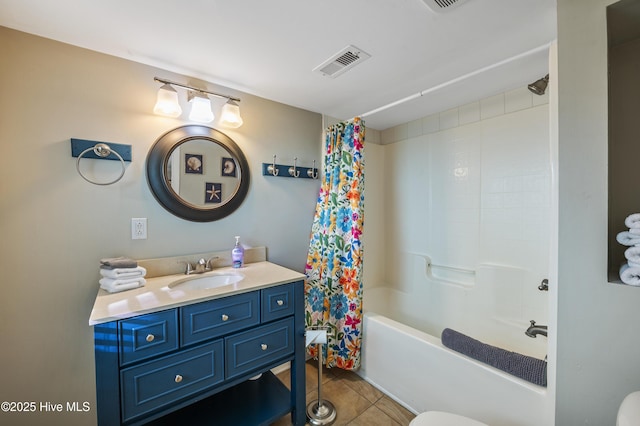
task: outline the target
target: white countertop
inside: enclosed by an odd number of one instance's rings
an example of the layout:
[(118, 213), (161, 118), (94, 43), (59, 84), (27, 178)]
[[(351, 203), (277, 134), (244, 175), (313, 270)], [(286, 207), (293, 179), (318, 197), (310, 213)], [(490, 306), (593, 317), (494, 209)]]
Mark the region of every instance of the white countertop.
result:
[[(96, 297), (89, 321), (89, 325), (94, 325), (153, 312), (241, 293), (304, 279), (305, 275), (292, 270), (266, 261), (246, 264), (237, 270), (231, 267), (218, 268), (208, 273), (191, 275), (179, 274), (148, 278), (145, 286), (117, 293), (109, 293), (101, 288)], [(244, 278), (237, 283), (221, 287), (201, 290), (180, 289), (180, 285), (170, 289), (169, 284), (187, 278), (198, 278), (222, 273), (242, 274)]]

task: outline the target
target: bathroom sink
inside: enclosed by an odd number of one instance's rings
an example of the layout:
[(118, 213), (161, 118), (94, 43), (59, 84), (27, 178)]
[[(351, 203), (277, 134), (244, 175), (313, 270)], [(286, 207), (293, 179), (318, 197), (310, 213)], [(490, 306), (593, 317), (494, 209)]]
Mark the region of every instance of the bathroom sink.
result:
[(242, 280), (245, 277), (241, 274), (229, 273), (220, 274), (216, 274), (184, 279), (170, 284), (169, 287), (173, 289), (189, 290), (201, 290), (221, 287), (234, 284)]

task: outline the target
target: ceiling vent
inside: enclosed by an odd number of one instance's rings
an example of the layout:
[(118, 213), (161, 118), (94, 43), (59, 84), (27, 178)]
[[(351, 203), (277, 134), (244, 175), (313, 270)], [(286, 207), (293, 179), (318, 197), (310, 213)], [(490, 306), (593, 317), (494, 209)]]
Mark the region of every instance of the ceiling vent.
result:
[(322, 74), (327, 77), (334, 78), (340, 75), (369, 58), (371, 56), (355, 46), (349, 45), (312, 70)]
[(468, 0), (422, 0), (429, 8), (436, 12), (440, 12), (452, 9), (466, 2)]

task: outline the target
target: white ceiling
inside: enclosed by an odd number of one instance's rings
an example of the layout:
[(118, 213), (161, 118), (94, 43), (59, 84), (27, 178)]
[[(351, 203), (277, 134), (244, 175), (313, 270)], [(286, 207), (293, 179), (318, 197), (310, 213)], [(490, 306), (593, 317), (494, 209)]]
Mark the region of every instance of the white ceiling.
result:
[[(435, 12), (420, 0), (57, 0), (0, 0), (0, 25), (162, 68), (212, 83), (206, 89), (215, 91), (220, 85), (341, 119), (365, 114), (366, 126), (381, 130), (529, 83), (547, 74), (547, 47), (556, 36), (556, 0), (469, 0), (450, 10)], [(353, 45), (367, 52), (372, 57), (333, 80), (311, 70), (348, 45)], [(412, 96), (417, 98), (372, 114), (367, 113)]]

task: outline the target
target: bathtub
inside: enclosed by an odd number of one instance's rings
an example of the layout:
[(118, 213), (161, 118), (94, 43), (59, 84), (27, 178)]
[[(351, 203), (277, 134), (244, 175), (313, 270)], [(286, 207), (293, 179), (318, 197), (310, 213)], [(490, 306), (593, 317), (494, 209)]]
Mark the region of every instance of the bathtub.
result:
[[(397, 298), (396, 290), (388, 288), (365, 289), (365, 309), (363, 328), (362, 365), (358, 373), (367, 381), (416, 414), (422, 412), (432, 410), (451, 412), (473, 418), (493, 426), (537, 426), (551, 424), (552, 415), (546, 388), (537, 386), (464, 356), (443, 346), (439, 337), (406, 325), (392, 318), (394, 314), (388, 302)], [(374, 310), (385, 311), (384, 315)]]

